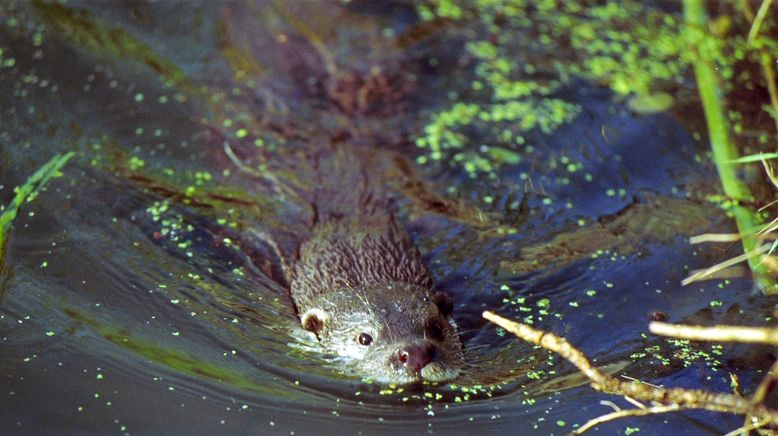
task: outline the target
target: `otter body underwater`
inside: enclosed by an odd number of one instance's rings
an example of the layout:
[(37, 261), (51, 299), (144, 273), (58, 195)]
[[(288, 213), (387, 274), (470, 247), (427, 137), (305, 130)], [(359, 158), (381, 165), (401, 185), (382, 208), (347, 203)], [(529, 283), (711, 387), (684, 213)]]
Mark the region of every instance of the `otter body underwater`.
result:
[(458, 376), (464, 364), (462, 344), (452, 318), (453, 301), (447, 294), (433, 290), (431, 277), (416, 247), (396, 219), (391, 184), (382, 174), (381, 166), (385, 164), (379, 150), (341, 146), (321, 154), (315, 163), (313, 173), (315, 187), (311, 203), (315, 213), (315, 220), (308, 238), (301, 243), (297, 260), (292, 269), (291, 294), (303, 327), (316, 335), (320, 343), (361, 377), (383, 383), (403, 384), (424, 381), (436, 382), (450, 380)]

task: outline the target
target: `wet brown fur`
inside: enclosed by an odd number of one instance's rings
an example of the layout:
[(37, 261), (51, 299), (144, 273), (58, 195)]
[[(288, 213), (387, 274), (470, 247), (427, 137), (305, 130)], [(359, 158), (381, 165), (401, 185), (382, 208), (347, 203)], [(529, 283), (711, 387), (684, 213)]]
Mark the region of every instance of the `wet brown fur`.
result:
[(338, 145), (336, 150), (318, 158), (316, 167), (317, 185), (313, 200), (316, 211), (316, 219), (310, 238), (301, 244), (298, 260), (294, 267), (294, 275), (291, 286), (291, 293), (300, 313), (308, 309), (313, 299), (335, 289), (380, 285), (393, 282), (416, 284), (429, 289), (432, 283), (429, 272), (413, 242), (396, 221), (391, 188), (379, 174), (385, 162), (377, 151)]

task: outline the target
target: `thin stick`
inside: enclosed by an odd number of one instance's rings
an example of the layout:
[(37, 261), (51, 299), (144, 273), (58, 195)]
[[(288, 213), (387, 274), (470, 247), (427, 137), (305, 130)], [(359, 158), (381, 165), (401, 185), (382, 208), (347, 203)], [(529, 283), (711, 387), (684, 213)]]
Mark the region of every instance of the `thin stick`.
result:
[(730, 432), (725, 434), (724, 436), (748, 435), (751, 430), (755, 430), (763, 427), (769, 423), (765, 421), (757, 421), (757, 422), (745, 425)]
[(685, 409), (677, 405), (673, 404), (674, 405), (647, 407), (649, 408), (623, 410), (606, 414), (590, 420), (588, 422), (572, 432), (572, 434), (579, 435), (603, 423), (626, 417), (643, 416), (655, 414), (674, 412)]
[(689, 243), (693, 245), (698, 244), (710, 242), (733, 242), (738, 241), (742, 238), (739, 234), (735, 233), (707, 233), (689, 237)]
[(654, 321), (649, 324), (649, 331), (654, 334), (682, 339), (719, 342), (757, 343), (762, 344), (778, 344), (778, 328), (723, 326), (706, 327), (702, 326), (677, 325)]
[(292, 187), (278, 179), (274, 174), (268, 171), (260, 171), (245, 164), (234, 152), (229, 143), (224, 142), (223, 147), (225, 154), (241, 172), (262, 180), (269, 184), (275, 191), (282, 195), (288, 195), (295, 198), (299, 198), (299, 196)]
[(610, 407), (616, 412), (623, 410), (615, 403), (611, 401), (605, 400), (601, 400), (599, 403), (602, 405)]
[[(758, 211), (760, 212), (778, 203), (778, 199), (776, 199), (765, 205), (759, 208)], [(778, 181), (773, 181), (773, 183), (778, 189)]]
[(772, 382), (776, 379), (776, 375), (778, 375), (778, 361), (776, 361), (769, 370), (767, 375), (763, 378), (753, 396), (752, 401), (756, 403), (761, 402), (766, 398), (769, 393), (771, 389)]
[(623, 398), (630, 403), (636, 407), (640, 409), (645, 409), (648, 407), (647, 406), (634, 399), (633, 399), (630, 397), (627, 396)]
[[(773, 168), (768, 159), (761, 159), (761, 162), (765, 171), (767, 175), (774, 187), (778, 188), (778, 180), (775, 175)], [(771, 79), (774, 80), (774, 75)], [(772, 74), (772, 71), (769, 72)], [(778, 112), (775, 113), (778, 115)], [(761, 209), (758, 210), (761, 211)], [(772, 100), (772, 95), (771, 98)]]
[(769, 233), (775, 230), (775, 227), (778, 226), (778, 217), (775, 218), (756, 233), (756, 235), (760, 235), (764, 234)]
[(657, 388), (642, 383), (621, 381), (603, 372), (594, 366), (582, 352), (571, 345), (563, 338), (505, 318), (488, 311), (483, 313), (483, 317), (528, 342), (535, 344), (560, 355), (574, 365), (588, 378), (592, 381), (592, 387), (598, 391), (630, 397), (637, 400), (677, 406), (679, 410), (688, 408), (755, 416), (757, 419), (778, 422), (778, 411), (772, 410), (761, 404), (755, 404), (750, 400), (734, 395), (698, 390), (678, 388)]
[[(776, 380), (776, 375), (778, 375), (778, 360), (771, 367), (766, 376), (761, 381), (752, 397), (752, 402), (759, 403), (765, 399), (772, 389), (774, 381)], [(759, 424), (760, 427), (766, 423), (753, 423), (753, 417), (747, 414), (743, 427), (744, 429), (748, 426)]]
[(630, 376), (621, 374), (621, 377), (627, 380), (638, 382), (657, 388), (662, 388), (662, 386), (646, 382)]
[(768, 251), (770, 248), (771, 244), (765, 244), (745, 253), (712, 266), (704, 270), (695, 273), (682, 280), (681, 284), (684, 286), (703, 279), (708, 276), (741, 262)]

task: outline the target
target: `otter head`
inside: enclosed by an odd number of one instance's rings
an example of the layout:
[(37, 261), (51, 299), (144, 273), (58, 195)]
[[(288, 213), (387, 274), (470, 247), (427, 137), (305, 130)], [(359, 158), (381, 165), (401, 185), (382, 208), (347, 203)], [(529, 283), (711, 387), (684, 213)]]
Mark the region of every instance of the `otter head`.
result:
[(392, 283), (375, 286), (366, 286), (355, 289), (339, 289), (319, 296), (302, 309), (301, 320), (302, 326), (316, 335), (323, 346), (343, 360), (360, 376), (384, 383), (403, 384), (424, 381), (438, 382), (453, 379), (459, 374), (464, 364), (462, 345), (452, 318), (453, 302), (447, 294), (433, 291), (417, 285), (402, 283)]

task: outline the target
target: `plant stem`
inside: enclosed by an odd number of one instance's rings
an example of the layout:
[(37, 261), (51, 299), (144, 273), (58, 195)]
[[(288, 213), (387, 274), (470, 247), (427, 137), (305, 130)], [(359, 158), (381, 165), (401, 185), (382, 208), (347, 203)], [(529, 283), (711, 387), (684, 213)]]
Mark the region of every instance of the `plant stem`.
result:
[[(778, 133), (778, 90), (775, 83), (775, 74), (773, 68), (773, 57), (767, 49), (762, 45), (757, 43), (761, 27), (773, 0), (763, 0), (763, 1), (755, 18), (752, 13), (750, 18), (753, 22), (747, 40), (749, 44), (753, 44), (757, 47), (760, 54), (760, 60), (773, 111), (772, 116), (776, 126), (776, 130)], [(748, 18), (749, 14), (744, 11)]]
[[(750, 252), (758, 247), (759, 243), (755, 235), (756, 229), (761, 221), (756, 212), (742, 205), (743, 202), (751, 201), (752, 197), (748, 186), (737, 177), (735, 165), (730, 162), (740, 157), (729, 133), (729, 126), (724, 113), (724, 104), (721, 97), (722, 91), (718, 85), (719, 79), (714, 69), (715, 60), (724, 56), (719, 51), (715, 44), (701, 44), (707, 38), (713, 38), (707, 31), (707, 19), (702, 0), (683, 0), (684, 10), (689, 46), (693, 54), (693, 63), (698, 90), (703, 105), (713, 156), (725, 195), (734, 202), (731, 210), (742, 238), (744, 252)], [(752, 257), (747, 261), (754, 275), (755, 283), (767, 294), (778, 293), (778, 288), (759, 261), (761, 257)]]

